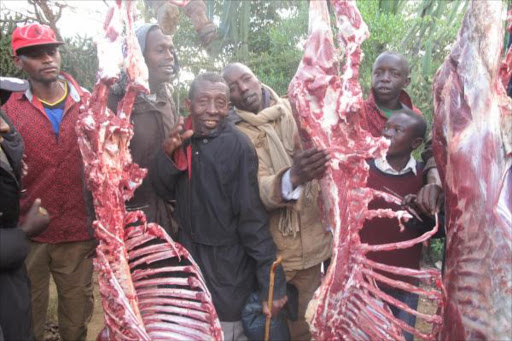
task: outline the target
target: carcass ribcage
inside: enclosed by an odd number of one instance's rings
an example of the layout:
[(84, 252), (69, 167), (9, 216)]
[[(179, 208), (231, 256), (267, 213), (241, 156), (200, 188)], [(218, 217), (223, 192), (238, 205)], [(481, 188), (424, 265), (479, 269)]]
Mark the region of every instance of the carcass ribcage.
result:
[(434, 153), (446, 194), (446, 231), (447, 237), (445, 275), (444, 280), (447, 293), (447, 305), (441, 336), (443, 340), (476, 339), (503, 340), (512, 338), (512, 216), (511, 212), (512, 192), (512, 100), (506, 95), (504, 84), (508, 84), (512, 62), (511, 51), (500, 71), (503, 49), (505, 2), (488, 0), (471, 1), (465, 16), (459, 34), (450, 54), (438, 71), (434, 85)]
[[(220, 324), (200, 270), (187, 251), (171, 239), (161, 227), (155, 224), (148, 224), (143, 211), (127, 212), (124, 203), (132, 197), (135, 190), (141, 183), (147, 171), (132, 162), (128, 146), (133, 133), (130, 115), (134, 101), (138, 93), (147, 91), (147, 70), (133, 31), (133, 1), (119, 2), (110, 9), (105, 26), (105, 38), (98, 41), (99, 67), (99, 79), (92, 94), (86, 96), (77, 128), (88, 188), (92, 193), (96, 218), (93, 226), (98, 243), (95, 264), (104, 313), (108, 340), (219, 340), (223, 338)], [(117, 115), (107, 108), (109, 86), (116, 80), (122, 66), (128, 78), (126, 93), (119, 105)], [(127, 55), (123, 57), (121, 49), (125, 44)]]
[[(330, 166), (325, 177), (321, 181), (321, 206), (326, 224), (332, 229), (334, 236), (333, 252), (328, 272), (310, 304), (306, 314), (314, 340), (376, 340), (403, 339), (403, 329), (423, 339), (433, 339), (441, 323), (442, 301), (442, 292), (433, 288), (424, 288), (389, 278), (384, 273), (413, 277), (431, 285), (440, 284), (440, 272), (432, 270), (424, 271), (394, 267), (370, 261), (366, 256), (367, 252), (393, 250), (410, 247), (426, 240), (436, 232), (437, 228), (413, 240), (385, 245), (372, 245), (362, 244), (358, 234), (366, 219), (377, 217), (396, 218), (400, 221), (410, 219), (410, 215), (404, 211), (380, 210), (368, 210), (368, 203), (377, 196), (391, 202), (399, 203), (399, 198), (367, 188), (368, 166), (365, 160), (385, 155), (389, 142), (382, 138), (375, 138), (361, 128), (360, 121), (363, 117), (361, 88), (358, 81), (358, 74), (362, 53), (360, 46), (368, 35), (367, 27), (360, 15), (354, 1), (331, 1), (335, 13), (340, 34), (338, 39), (344, 63), (339, 65), (339, 52), (334, 46), (326, 1), (310, 1), (309, 37), (302, 61), (288, 91), (294, 110), (303, 142), (306, 148), (312, 145), (328, 149), (331, 155)], [(402, 290), (419, 294), (435, 302), (439, 309), (438, 313), (431, 316), (413, 311), (399, 301), (383, 293), (377, 285), (377, 281)], [(411, 313), (431, 324), (431, 332), (422, 333), (394, 318), (387, 304), (393, 305)]]

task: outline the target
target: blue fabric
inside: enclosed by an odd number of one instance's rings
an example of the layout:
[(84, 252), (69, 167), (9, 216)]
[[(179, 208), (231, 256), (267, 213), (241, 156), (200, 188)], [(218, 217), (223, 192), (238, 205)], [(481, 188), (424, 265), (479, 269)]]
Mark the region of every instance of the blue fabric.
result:
[[(414, 310), (417, 310), (419, 296), (416, 294), (397, 289), (385, 287), (386, 288), (382, 288), (382, 291), (396, 299), (402, 302)], [(392, 312), (395, 317), (403, 321), (409, 325), (414, 328), (416, 321), (416, 316), (408, 313), (390, 304), (388, 305)], [(404, 337), (406, 341), (413, 341), (414, 339), (413, 335), (403, 330)]]
[(53, 130), (57, 136), (58, 134), (59, 136), (60, 129), (60, 125), (62, 121), (64, 110), (65, 105), (65, 101), (62, 101), (62, 102), (55, 106), (51, 106), (44, 105), (45, 111), (51, 123)]

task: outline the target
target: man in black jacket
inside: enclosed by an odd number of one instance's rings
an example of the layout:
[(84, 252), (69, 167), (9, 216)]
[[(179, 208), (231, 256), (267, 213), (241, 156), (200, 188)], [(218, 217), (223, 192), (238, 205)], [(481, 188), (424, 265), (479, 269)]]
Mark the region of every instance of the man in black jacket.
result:
[[(223, 328), (225, 340), (246, 340), (241, 327), (241, 311), (250, 293), (259, 288), (264, 313), (268, 315), (267, 300), (270, 267), (275, 259), (276, 249), (268, 229), (266, 212), (259, 198), (257, 178), (257, 157), (250, 141), (232, 125), (223, 120), (228, 115), (229, 89), (221, 76), (213, 73), (203, 73), (192, 82), (188, 99), (184, 102), (191, 114), (185, 125), (188, 130), (183, 132), (181, 123), (172, 131), (155, 159), (155, 166), (150, 170), (152, 182), (158, 194), (168, 200), (177, 200), (176, 213), (179, 229), (178, 240), (191, 254), (200, 267), (212, 296), (215, 307)], [(286, 303), (286, 286), (283, 269), (278, 267), (271, 314), (276, 314)]]
[[(19, 198), (21, 191), (22, 158), (24, 147), (23, 140), (0, 108), (0, 244), (0, 340), (32, 340), (31, 323), (30, 289), (24, 261), (30, 249), (28, 237), (36, 235), (46, 228), (50, 219), (46, 211), (40, 207), (40, 199), (35, 200), (21, 227), (18, 223), (19, 213)], [(7, 80), (3, 79), (0, 85), (2, 92), (2, 98), (6, 91), (16, 89), (17, 84), (12, 84)]]

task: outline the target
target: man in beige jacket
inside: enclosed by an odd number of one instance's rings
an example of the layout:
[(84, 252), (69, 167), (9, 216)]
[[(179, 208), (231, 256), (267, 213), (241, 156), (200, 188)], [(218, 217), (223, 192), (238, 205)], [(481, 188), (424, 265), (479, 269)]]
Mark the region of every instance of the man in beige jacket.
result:
[(330, 231), (322, 225), (320, 213), (317, 203), (319, 188), (316, 180), (324, 175), (330, 158), (327, 151), (314, 149), (302, 150), (297, 127), (292, 114), (290, 103), (286, 99), (282, 99), (270, 88), (262, 84), (247, 66), (239, 63), (226, 65), (223, 71), (223, 76), (230, 88), (230, 98), (234, 108), (229, 118), (242, 132), (246, 134), (255, 146), (259, 161), (258, 178), (261, 199), (269, 214), (271, 232), (279, 253), (282, 257), (287, 280), (297, 288), (299, 293), (299, 319), (295, 322), (289, 321), (290, 332), (292, 340), (309, 340), (311, 336), (304, 316), (308, 304), (320, 283), (321, 275), (321, 263), (330, 257), (332, 238)]

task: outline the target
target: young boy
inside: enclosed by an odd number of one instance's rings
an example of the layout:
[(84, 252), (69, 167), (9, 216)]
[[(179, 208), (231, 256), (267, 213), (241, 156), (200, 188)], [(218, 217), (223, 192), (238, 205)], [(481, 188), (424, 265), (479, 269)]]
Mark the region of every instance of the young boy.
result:
[(411, 99), (404, 89), (410, 84), (410, 68), (407, 59), (401, 54), (389, 51), (385, 51), (377, 57), (372, 67), (371, 90), (368, 98), (363, 105), (365, 105), (367, 130), (374, 136), (381, 136), (383, 128), (387, 120), (393, 113), (401, 111), (403, 109), (411, 109), (418, 115), (422, 115), (420, 110), (414, 107)]
[[(426, 130), (426, 123), (424, 119), (411, 110), (405, 108), (394, 113), (387, 121), (382, 132), (383, 136), (389, 139), (391, 143), (385, 158), (369, 160), (370, 171), (368, 181), (368, 187), (387, 192), (392, 191), (404, 197), (417, 194), (425, 182), (423, 171), (424, 165), (413, 158), (411, 153), (423, 143)], [(434, 220), (430, 217), (421, 216), (423, 223), (416, 219), (412, 219), (405, 224), (406, 228), (401, 232), (396, 219), (384, 218), (378, 218), (367, 221), (360, 232), (361, 242), (372, 245), (398, 242), (415, 238), (434, 227)], [(419, 269), (422, 247), (421, 243), (407, 249), (381, 252), (369, 253), (368, 258), (374, 261), (389, 265), (415, 269)], [(403, 302), (413, 309), (417, 309), (418, 295), (399, 290), (379, 283), (379, 287), (389, 295)], [(407, 313), (389, 304), (394, 315), (411, 326), (415, 325), (415, 316)], [(369, 209), (379, 209), (390, 208), (394, 210), (402, 209), (398, 205), (389, 203), (381, 199), (375, 199), (369, 205)], [(413, 278), (386, 274), (387, 276), (413, 284), (418, 286), (418, 281)], [(404, 333), (406, 340), (413, 340), (412, 334)]]
[[(362, 126), (374, 136), (381, 136), (382, 132), (387, 120), (393, 113), (402, 111), (404, 109), (409, 109), (413, 111), (418, 115), (422, 115), (420, 110), (414, 106), (411, 99), (404, 89), (410, 84), (410, 67), (408, 61), (402, 54), (389, 51), (385, 51), (377, 57), (372, 67), (371, 90), (368, 98), (364, 103), (365, 119)], [(431, 141), (427, 141), (425, 150), (422, 154), (422, 158), (425, 163), (424, 171), (426, 180), (425, 184), (418, 194), (417, 206), (420, 211), (432, 213), (438, 210), (442, 192), (441, 183), (430, 145)]]

